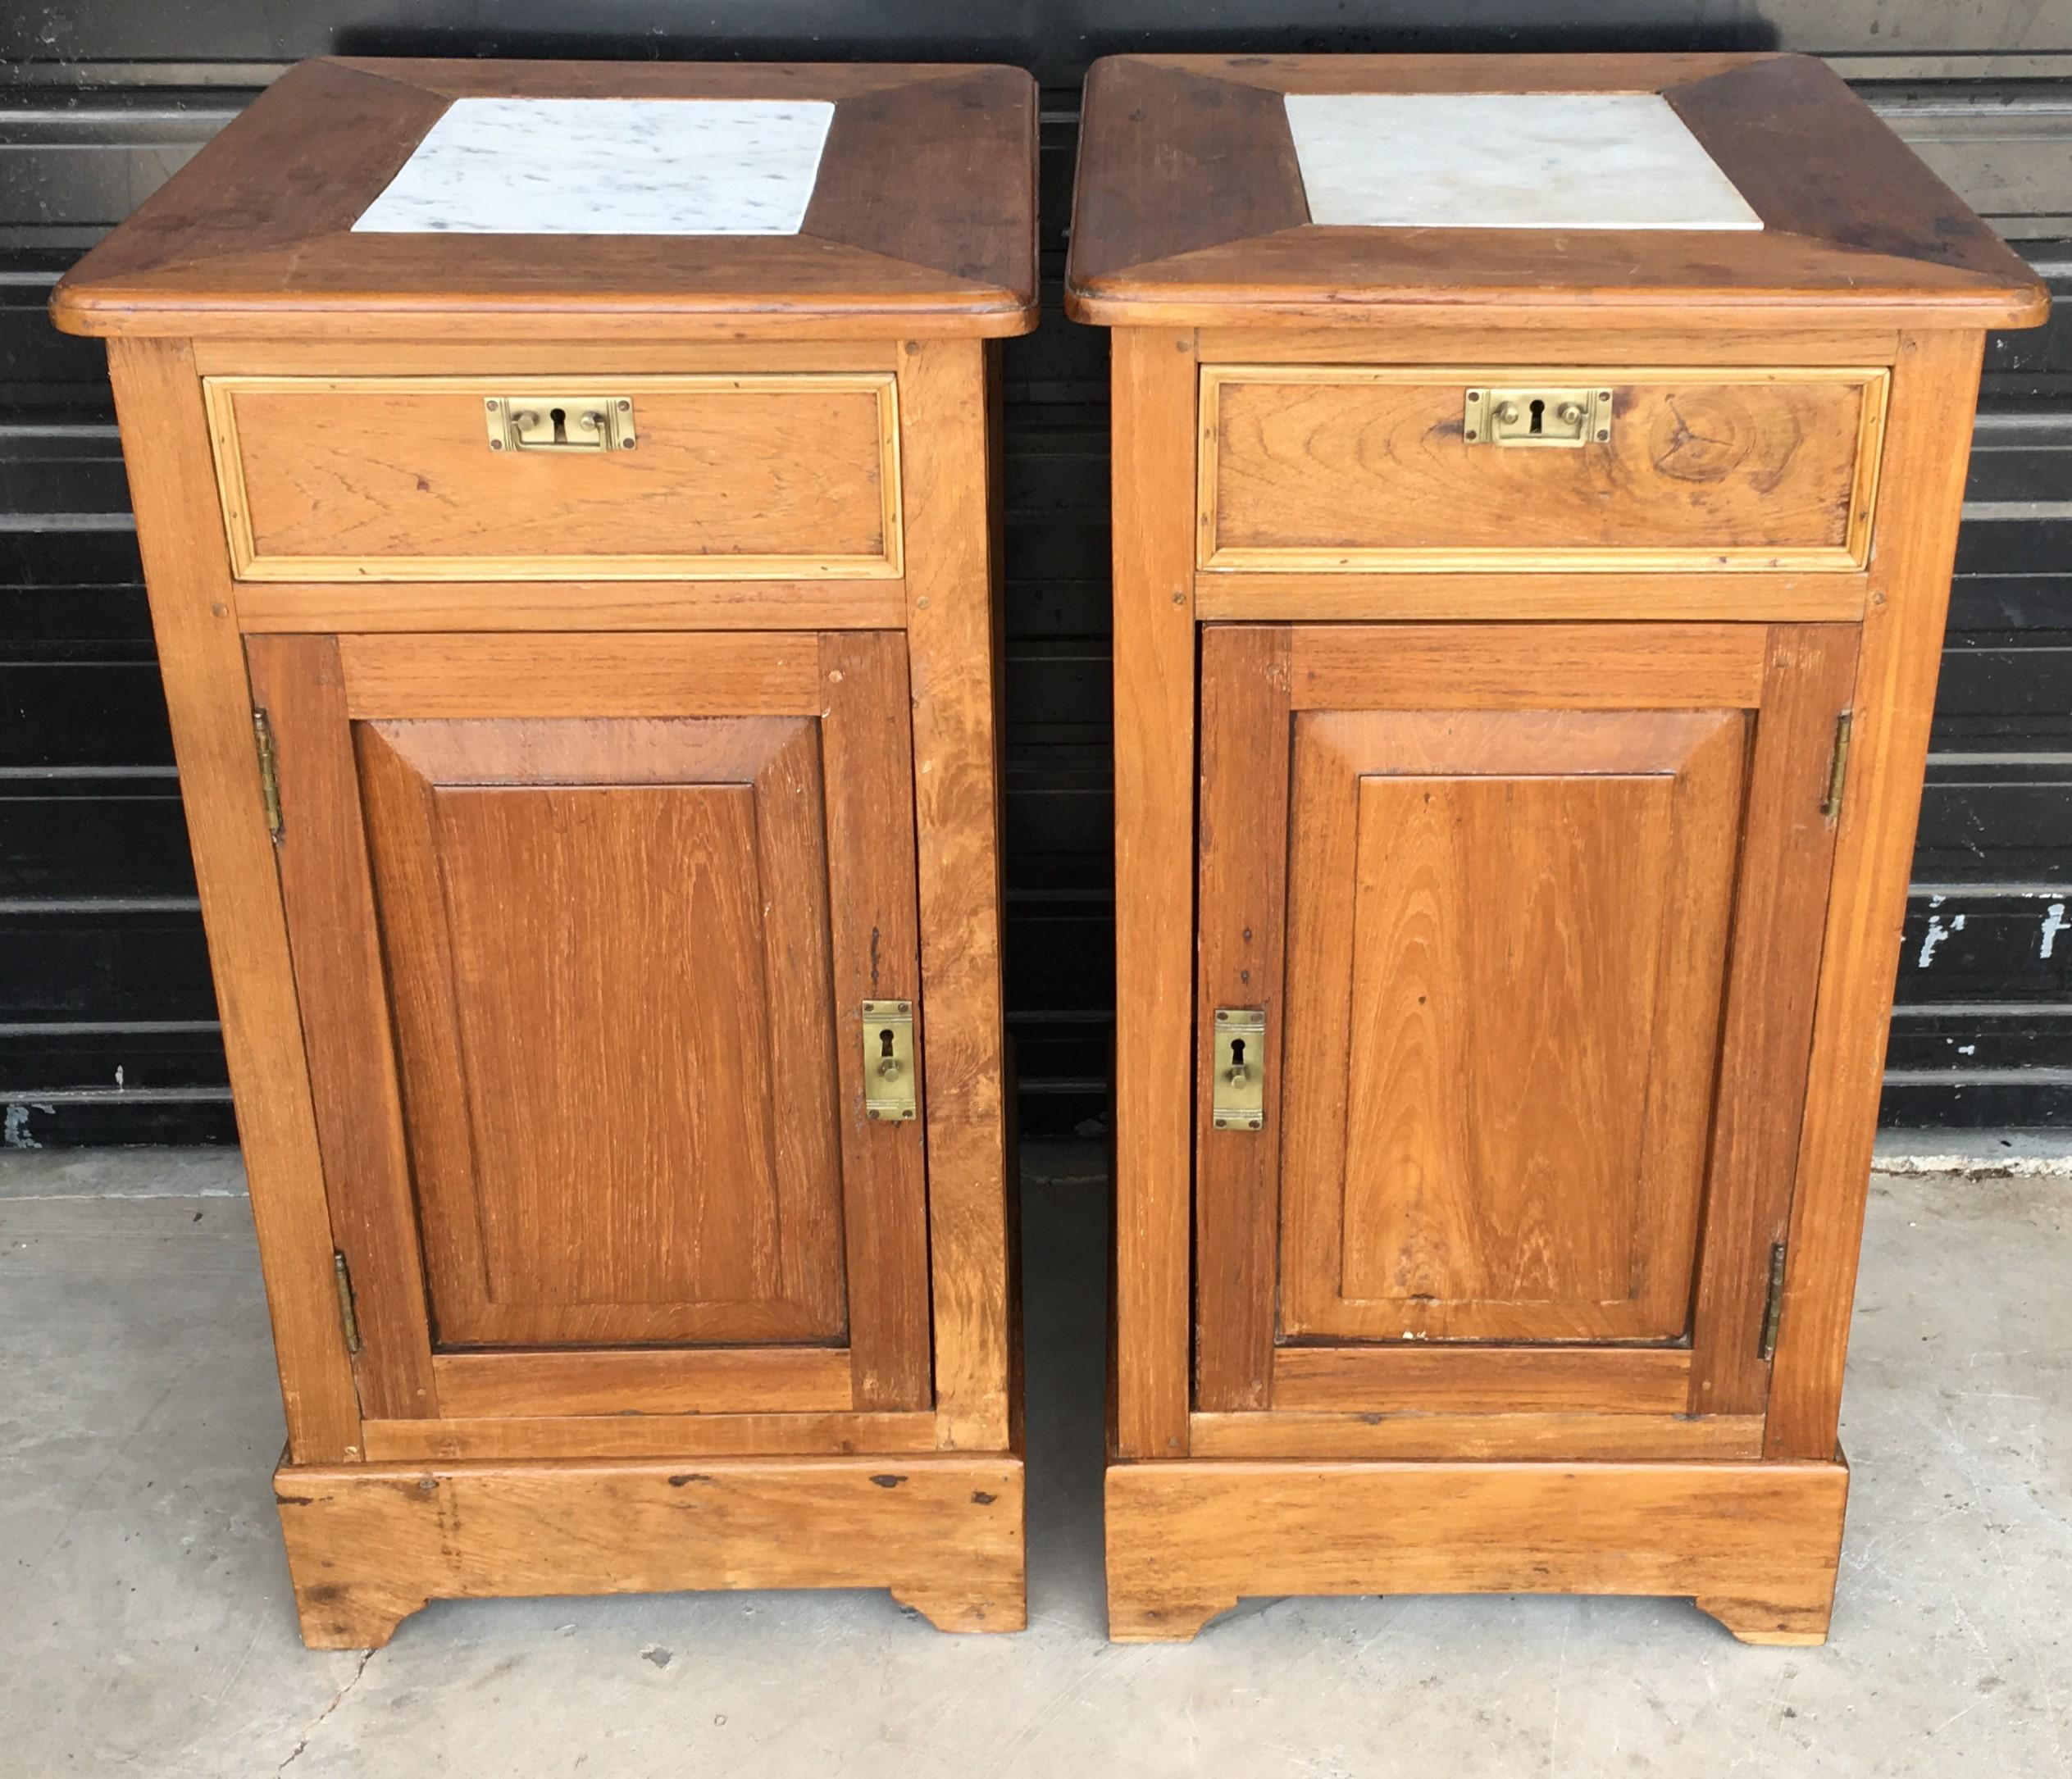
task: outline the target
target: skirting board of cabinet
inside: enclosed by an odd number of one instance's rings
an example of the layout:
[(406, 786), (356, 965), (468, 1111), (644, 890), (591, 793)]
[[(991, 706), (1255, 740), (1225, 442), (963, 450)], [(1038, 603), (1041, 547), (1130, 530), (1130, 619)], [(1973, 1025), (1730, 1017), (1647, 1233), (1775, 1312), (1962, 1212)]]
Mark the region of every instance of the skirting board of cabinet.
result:
[(943, 1631), (1018, 1631), (1026, 1624), (1023, 1463), (1018, 1454), (876, 1457), (280, 1466), (274, 1479), (304, 1642), (312, 1648), (375, 1648), (385, 1643), (402, 1619), (434, 1599), (701, 1590), (885, 1587)]
[(1186, 1640), (1241, 1596), (1491, 1592), (1567, 1593), (1688, 1596), (1747, 1644), (1819, 1645), (1827, 1631), (1843, 1527), (1849, 1472), (1839, 1453), (1833, 1463), (1299, 1463), (1164, 1459), (1111, 1465), (1105, 1477), (1109, 1637), (1120, 1641)]

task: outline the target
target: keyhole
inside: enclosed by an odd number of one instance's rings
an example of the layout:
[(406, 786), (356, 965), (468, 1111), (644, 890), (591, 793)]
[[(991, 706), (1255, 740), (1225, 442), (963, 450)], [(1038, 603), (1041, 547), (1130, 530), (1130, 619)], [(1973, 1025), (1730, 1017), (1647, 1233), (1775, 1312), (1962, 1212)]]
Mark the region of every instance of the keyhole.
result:
[(1229, 1080), (1234, 1084), (1242, 1082), (1245, 1076), (1246, 1070), (1245, 1057), (1246, 1040), (1241, 1038), (1232, 1038), (1230, 1041), (1230, 1062)]
[[(1533, 398), (1529, 404), (1529, 434), (1538, 436), (1541, 432), (1546, 403), (1543, 398)], [(558, 413), (556, 420), (558, 425)]]
[(880, 1032), (881, 1055), (879, 1071), (881, 1076), (888, 1079), (895, 1076), (899, 1071), (899, 1064), (894, 1055), (894, 1033), (891, 1028), (882, 1028)]
[[(566, 427), (567, 413), (564, 407), (557, 407), (549, 411), (553, 432), (553, 442), (558, 444), (567, 444)], [(1535, 403), (1533, 430), (1538, 430), (1538, 404)]]

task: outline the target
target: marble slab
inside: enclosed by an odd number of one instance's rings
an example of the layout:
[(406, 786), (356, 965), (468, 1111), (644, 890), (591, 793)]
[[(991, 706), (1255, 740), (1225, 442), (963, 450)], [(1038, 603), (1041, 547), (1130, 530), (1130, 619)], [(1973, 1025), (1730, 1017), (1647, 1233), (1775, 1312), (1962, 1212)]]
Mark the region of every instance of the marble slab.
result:
[(1534, 229), (1761, 230), (1763, 222), (1664, 98), (1653, 93), (1410, 94), (1290, 94), (1286, 110), (1313, 223), (1335, 226)]
[(352, 225), (356, 232), (651, 235), (789, 235), (799, 233), (813, 190), (835, 106), (826, 100), (681, 100), (471, 98), (456, 100), (434, 125), (393, 180)]

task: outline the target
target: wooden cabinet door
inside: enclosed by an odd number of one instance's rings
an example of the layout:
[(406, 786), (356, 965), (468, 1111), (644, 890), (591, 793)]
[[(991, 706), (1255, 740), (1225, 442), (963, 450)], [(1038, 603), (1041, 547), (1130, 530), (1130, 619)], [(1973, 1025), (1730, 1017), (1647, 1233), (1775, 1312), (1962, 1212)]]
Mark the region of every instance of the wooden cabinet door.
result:
[(1210, 628), (1202, 661), (1200, 1030), (1213, 1035), (1218, 1008), (1264, 1011), (1264, 1127), (1216, 1127), (1216, 1077), (1247, 1058), (1204, 1042), (1197, 1155), (1198, 1406), (1209, 1409), (1756, 1413), (1766, 1388), (1762, 1326), (1774, 1247), (1785, 1235), (1833, 844), (1829, 785), (1838, 721), (1851, 695), (1856, 641), (1849, 626), (1572, 624)]
[(335, 1233), (354, 1294), (362, 1407), (372, 1417), (923, 1408), (931, 1396), (921, 1125), (865, 1115), (863, 1003), (918, 1003), (914, 849), (904, 640), (897, 633), (806, 635), (254, 636), (247, 644), (253, 694), (270, 733), (280, 790), (279, 862)]

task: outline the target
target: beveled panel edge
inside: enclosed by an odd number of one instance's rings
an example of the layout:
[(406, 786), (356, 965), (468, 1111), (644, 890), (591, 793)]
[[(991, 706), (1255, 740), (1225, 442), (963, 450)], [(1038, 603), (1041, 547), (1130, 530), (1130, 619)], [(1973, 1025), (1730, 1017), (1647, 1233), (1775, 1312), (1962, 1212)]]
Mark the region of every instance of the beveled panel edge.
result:
[(803, 389), (870, 391), (877, 401), (882, 553), (877, 556), (712, 555), (381, 557), (259, 557), (253, 534), (234, 398), (240, 393), (292, 394), (526, 393), (530, 387), (549, 394), (566, 380), (531, 374), (505, 378), (484, 373), (398, 375), (204, 374), (201, 380), (235, 582), (279, 581), (350, 584), (476, 581), (901, 580), (904, 574), (898, 380), (894, 371), (636, 373), (614, 380), (630, 392), (680, 393), (723, 386), (735, 393), (794, 394)]
[[(1203, 573), (1508, 573), (1519, 575), (1571, 572), (1860, 572), (1867, 567), (1874, 526), (1874, 498), (1890, 371), (1885, 366), (1742, 365), (1652, 366), (1331, 363), (1204, 362), (1199, 367), (1195, 566)], [(1458, 380), (1464, 386), (1495, 382), (1576, 381), (1637, 384), (1674, 380), (1715, 383), (1829, 383), (1857, 387), (1860, 409), (1845, 535), (1847, 545), (1727, 548), (1622, 547), (1525, 548), (1221, 547), (1217, 540), (1221, 388), (1229, 383), (1353, 384), (1443, 384)]]

